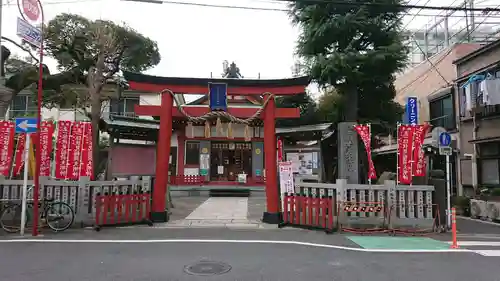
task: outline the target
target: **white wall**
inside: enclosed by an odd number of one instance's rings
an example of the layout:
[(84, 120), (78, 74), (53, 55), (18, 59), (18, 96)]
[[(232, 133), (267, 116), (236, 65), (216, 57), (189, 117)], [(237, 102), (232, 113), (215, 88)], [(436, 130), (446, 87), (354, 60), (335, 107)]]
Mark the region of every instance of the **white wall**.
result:
[[(160, 105), (161, 103), (161, 98), (159, 94), (155, 93), (148, 93), (146, 94), (142, 94), (140, 95), (140, 99), (139, 101), (140, 105)], [(149, 120), (153, 120), (153, 117), (149, 116), (139, 116), (139, 118), (147, 119)]]

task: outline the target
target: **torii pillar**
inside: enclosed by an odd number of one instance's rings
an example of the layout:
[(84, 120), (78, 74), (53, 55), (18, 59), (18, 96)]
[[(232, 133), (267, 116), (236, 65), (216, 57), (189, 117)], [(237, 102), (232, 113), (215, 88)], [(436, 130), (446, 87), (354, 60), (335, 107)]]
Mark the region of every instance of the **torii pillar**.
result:
[(264, 146), (265, 176), (266, 180), (265, 185), (267, 210), (263, 214), (262, 222), (273, 224), (277, 224), (281, 222), (281, 213), (279, 208), (280, 204), (279, 188), (277, 180), (277, 142), (275, 130), (276, 130), (275, 125), (276, 118), (275, 117), (275, 110), (276, 110), (274, 97), (270, 97), (264, 110)]
[(166, 209), (166, 195), (168, 191), (168, 171), (171, 147), (173, 96), (169, 93), (162, 93), (161, 98), (160, 123), (159, 128), (157, 148), (156, 165), (155, 175), (156, 175), (153, 192), (153, 201), (151, 213), (151, 220), (154, 222), (164, 222), (168, 221), (168, 213)]

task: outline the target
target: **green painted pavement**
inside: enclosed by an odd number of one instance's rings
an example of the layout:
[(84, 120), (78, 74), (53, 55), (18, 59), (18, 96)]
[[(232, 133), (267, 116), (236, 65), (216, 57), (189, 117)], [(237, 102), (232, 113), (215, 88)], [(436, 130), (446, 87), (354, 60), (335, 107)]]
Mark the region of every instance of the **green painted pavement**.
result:
[(368, 249), (378, 249), (401, 250), (438, 250), (449, 249), (450, 247), (447, 243), (429, 238), (425, 237), (389, 237), (367, 236), (347, 236), (348, 240), (349, 239), (363, 248)]

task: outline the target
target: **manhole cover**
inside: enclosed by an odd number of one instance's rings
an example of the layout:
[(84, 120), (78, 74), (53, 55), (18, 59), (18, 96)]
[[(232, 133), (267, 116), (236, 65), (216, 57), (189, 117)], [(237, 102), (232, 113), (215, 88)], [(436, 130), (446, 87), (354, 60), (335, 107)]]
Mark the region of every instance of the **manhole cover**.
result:
[(186, 266), (185, 265), (184, 271), (189, 274), (192, 275), (205, 276), (218, 275), (226, 273), (230, 271), (231, 270), (231, 266), (225, 263), (220, 262), (208, 261), (202, 261)]

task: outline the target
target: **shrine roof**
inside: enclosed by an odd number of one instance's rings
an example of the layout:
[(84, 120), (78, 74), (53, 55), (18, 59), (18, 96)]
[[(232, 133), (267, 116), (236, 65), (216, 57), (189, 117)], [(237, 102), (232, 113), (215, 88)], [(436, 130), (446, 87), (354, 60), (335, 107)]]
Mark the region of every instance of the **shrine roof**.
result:
[(333, 124), (334, 123), (324, 123), (320, 124), (317, 124), (305, 125), (289, 127), (276, 128), (276, 134), (285, 134), (297, 132), (305, 132), (320, 131), (324, 131), (330, 129)]
[(296, 141), (323, 140), (328, 138), (332, 136), (335, 131), (333, 127), (333, 123), (324, 123), (320, 124), (316, 124), (288, 127), (276, 128), (276, 135), (280, 136), (286, 139), (292, 139)]
[(241, 79), (219, 78), (195, 78), (173, 77), (163, 77), (143, 74), (123, 71), (124, 78), (128, 81), (143, 83), (147, 83), (159, 85), (174, 85), (197, 86), (208, 86), (208, 83), (226, 83), (231, 87), (276, 87), (301, 86), (307, 86), (311, 81), (310, 77), (306, 76), (282, 79)]
[(151, 120), (140, 118), (134, 117), (130, 117), (114, 115), (106, 115), (101, 118), (104, 123), (104, 130), (115, 137), (123, 139), (138, 140), (156, 140), (159, 128), (159, 121), (155, 120)]

